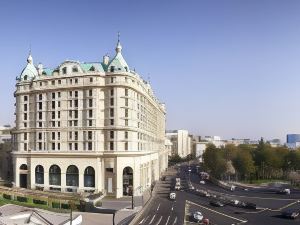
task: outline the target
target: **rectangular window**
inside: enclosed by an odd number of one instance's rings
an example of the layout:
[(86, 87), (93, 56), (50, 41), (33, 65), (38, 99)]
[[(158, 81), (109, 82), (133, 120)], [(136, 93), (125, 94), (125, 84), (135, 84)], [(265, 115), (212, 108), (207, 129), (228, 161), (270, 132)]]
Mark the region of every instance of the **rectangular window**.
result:
[(125, 126), (128, 126), (128, 119), (125, 119)]
[(125, 96), (128, 96), (128, 89), (126, 87), (125, 92)]
[(110, 96), (114, 96), (114, 89), (111, 89), (110, 92)]
[(52, 127), (55, 127), (55, 121), (52, 121)]
[(69, 100), (69, 107), (72, 107), (72, 100)]
[(72, 140), (72, 132), (69, 132), (69, 139)]
[(38, 134), (38, 139), (41, 140), (42, 140), (42, 133), (40, 131)]
[(55, 150), (55, 143), (52, 143), (52, 150)]
[(24, 138), (23, 136), (24, 140), (27, 140), (27, 133), (24, 133)]
[(75, 79), (75, 84), (79, 83), (78, 82), (78, 79)]
[(24, 96), (24, 102), (28, 101), (28, 96)]
[(89, 96), (92, 97), (93, 95), (93, 90), (89, 90)]
[(42, 94), (39, 94), (39, 100), (42, 100)]
[(58, 104), (59, 109), (61, 106), (61, 102), (60, 101), (57, 102)]
[(92, 131), (88, 131), (88, 140), (92, 140)]
[(125, 135), (124, 133), (125, 139), (128, 139), (128, 131), (125, 131)]
[(55, 132), (52, 132), (52, 140), (55, 140)]
[(110, 106), (113, 106), (114, 104), (114, 98), (110, 98)]
[(40, 102), (38, 103), (39, 107), (38, 105), (40, 111), (41, 109), (42, 111), (42, 102)]
[(72, 118), (72, 110), (69, 110), (69, 117)]
[(38, 149), (41, 150), (42, 150), (42, 143), (40, 141), (38, 144)]
[(110, 139), (114, 139), (114, 131), (110, 131)]
[(92, 126), (92, 120), (88, 120), (89, 127), (90, 126)]
[(27, 120), (27, 113), (24, 113), (23, 117), (24, 115), (24, 120)]
[(52, 93), (52, 99), (55, 99), (55, 93)]
[(57, 124), (58, 127), (62, 126), (61, 125), (60, 121), (58, 121)]
[(75, 97), (78, 97), (78, 91), (75, 91)]
[(69, 97), (72, 97), (72, 91), (69, 91)]
[(24, 127), (27, 127), (27, 123), (24, 123)]
[(42, 112), (39, 112), (38, 115), (39, 120), (42, 120)]
[(27, 143), (24, 143), (24, 151), (27, 151)]
[(89, 110), (89, 116), (90, 118), (93, 117), (93, 110)]
[(125, 106), (128, 106), (128, 99), (126, 97), (125, 102)]
[(24, 104), (24, 111), (27, 111), (27, 104)]
[(89, 107), (93, 107), (93, 99), (89, 99)]
[(90, 81), (90, 83), (93, 83), (93, 78), (91, 76)]
[(74, 143), (74, 150), (78, 150), (78, 143)]
[(72, 143), (69, 143), (69, 149), (71, 152), (72, 148)]
[(75, 110), (74, 113), (74, 118), (76, 118), (77, 120), (78, 116), (78, 110)]
[(39, 122), (38, 125), (41, 129), (42, 126), (42, 122)]
[(128, 117), (128, 109), (125, 109), (125, 117)]
[(74, 134), (75, 140), (78, 140), (78, 131), (75, 131)]
[(110, 117), (114, 117), (114, 109), (112, 108), (110, 108)]
[(125, 142), (125, 150), (128, 150), (128, 142)]
[(57, 146), (57, 150), (60, 150), (60, 143), (58, 143)]
[(92, 142), (88, 142), (88, 150), (92, 150)]
[(55, 119), (55, 111), (52, 111), (52, 119)]
[(56, 93), (58, 94), (58, 98), (62, 97), (61, 96), (61, 92)]
[(110, 142), (110, 150), (114, 150), (114, 143), (112, 142)]
[(60, 119), (60, 111), (58, 111), (58, 119)]
[(58, 84), (61, 84), (61, 80), (58, 80)]
[(58, 136), (57, 139), (60, 140), (60, 132), (58, 132), (57, 135)]
[(114, 125), (114, 119), (110, 119), (110, 125)]
[(77, 127), (78, 125), (78, 120), (74, 120), (74, 126)]
[(74, 100), (74, 107), (76, 107), (77, 109), (78, 105), (78, 100), (76, 100), (78, 99)]

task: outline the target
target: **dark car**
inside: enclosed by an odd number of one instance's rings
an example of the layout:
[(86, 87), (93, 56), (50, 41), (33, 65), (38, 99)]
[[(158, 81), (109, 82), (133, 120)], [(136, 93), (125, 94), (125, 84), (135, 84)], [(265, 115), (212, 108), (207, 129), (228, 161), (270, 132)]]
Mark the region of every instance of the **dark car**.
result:
[(289, 210), (282, 211), (282, 216), (286, 218), (295, 219), (299, 216), (299, 212), (300, 210), (298, 209), (287, 209)]
[(290, 189), (284, 189), (280, 190), (277, 190), (276, 193), (279, 194), (284, 194), (289, 195), (290, 193)]
[(210, 201), (210, 205), (217, 207), (223, 207), (224, 205), (224, 203), (220, 201), (215, 200), (211, 200), (213, 201)]
[(242, 205), (243, 208), (250, 209), (256, 209), (256, 204), (248, 202), (243, 202)]

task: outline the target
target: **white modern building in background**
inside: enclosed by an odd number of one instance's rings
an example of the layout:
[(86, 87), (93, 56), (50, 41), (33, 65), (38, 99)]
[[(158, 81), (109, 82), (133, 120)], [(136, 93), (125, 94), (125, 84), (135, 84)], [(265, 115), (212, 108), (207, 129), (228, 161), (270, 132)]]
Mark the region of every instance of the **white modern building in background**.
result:
[(166, 132), (166, 138), (170, 140), (172, 144), (171, 151), (171, 155), (173, 155), (177, 154), (181, 157), (183, 158), (192, 153), (192, 139), (187, 130), (171, 130)]
[(0, 126), (0, 144), (5, 143), (11, 142), (11, 131), (12, 129), (10, 125), (6, 125), (4, 126)]
[(17, 79), (15, 95), (16, 101), (16, 128), (14, 132), (14, 139), (13, 158), (15, 186), (24, 188), (68, 192), (99, 192), (119, 198), (132, 192), (137, 195), (150, 186), (153, 181), (159, 179), (160, 173), (167, 168), (168, 160), (168, 151), (165, 147), (165, 106), (157, 100), (149, 83), (143, 80), (140, 75), (130, 69), (122, 54), (122, 47), (119, 40), (116, 49), (116, 55), (111, 59), (106, 54), (101, 62), (84, 63), (67, 60), (54, 69), (43, 68), (42, 64), (35, 66), (31, 54), (27, 60), (27, 65)]

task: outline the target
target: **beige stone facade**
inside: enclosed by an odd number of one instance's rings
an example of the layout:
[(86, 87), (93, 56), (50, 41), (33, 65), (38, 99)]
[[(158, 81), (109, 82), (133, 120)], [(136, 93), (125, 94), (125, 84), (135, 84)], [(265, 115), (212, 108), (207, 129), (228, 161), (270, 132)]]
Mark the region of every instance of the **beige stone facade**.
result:
[(165, 108), (155, 97), (150, 85), (135, 72), (130, 70), (121, 53), (122, 47), (118, 40), (115, 57), (111, 60), (106, 55), (100, 63), (82, 63), (75, 61), (66, 61), (53, 70), (43, 68), (41, 64), (34, 66), (31, 54), (28, 59), (28, 63), (17, 82), (15, 95), (16, 99), (16, 130), (14, 134), (15, 143), (13, 152), (14, 174), (15, 186), (28, 188), (69, 192), (100, 192), (118, 197), (126, 195), (133, 190), (135, 195), (139, 194), (159, 178), (161, 172), (167, 168), (168, 158), (168, 152), (165, 148)]

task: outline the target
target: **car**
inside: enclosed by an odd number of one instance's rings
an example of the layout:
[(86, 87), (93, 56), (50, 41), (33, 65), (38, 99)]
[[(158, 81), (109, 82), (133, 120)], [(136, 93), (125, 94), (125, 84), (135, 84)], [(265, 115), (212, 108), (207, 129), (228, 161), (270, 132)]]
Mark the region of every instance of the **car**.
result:
[(290, 192), (290, 189), (286, 189), (288, 188), (280, 190), (279, 190), (275, 193), (280, 194), (288, 194), (289, 196)]
[(212, 200), (211, 202), (210, 200), (210, 205), (217, 207), (223, 207), (224, 205), (225, 204), (220, 201), (216, 200)]
[(281, 213), (283, 217), (292, 219), (296, 219), (299, 215), (299, 209), (289, 209), (287, 210), (281, 212), (283, 213)]
[(249, 209), (256, 209), (256, 204), (248, 202), (241, 202), (241, 206), (244, 208)]
[(180, 190), (181, 186), (180, 188), (180, 185), (176, 184), (175, 186), (175, 190)]
[(200, 184), (205, 184), (205, 181), (204, 180), (200, 180)]
[(169, 197), (171, 200), (175, 200), (176, 198), (176, 193), (175, 192), (171, 192), (169, 196)]
[(203, 216), (201, 212), (197, 211), (196, 210), (193, 214), (193, 220), (197, 222), (201, 222), (203, 220)]

